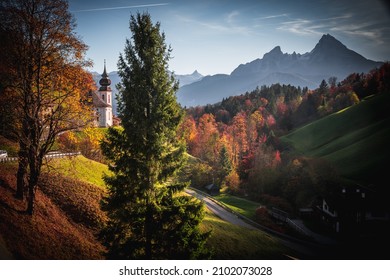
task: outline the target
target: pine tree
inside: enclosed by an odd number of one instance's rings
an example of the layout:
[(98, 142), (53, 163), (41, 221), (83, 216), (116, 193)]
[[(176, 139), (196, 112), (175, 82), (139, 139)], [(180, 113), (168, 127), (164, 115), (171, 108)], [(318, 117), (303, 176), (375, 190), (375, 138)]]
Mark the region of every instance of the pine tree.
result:
[(230, 159), (228, 151), (225, 145), (223, 145), (220, 151), (219, 159), (220, 175), (220, 181), (224, 180), (226, 176), (228, 176), (233, 169), (232, 163)]
[(108, 257), (115, 259), (195, 259), (206, 258), (210, 255), (204, 245), (210, 233), (202, 233), (198, 227), (204, 216), (204, 205), (195, 198), (180, 194), (188, 184), (179, 182), (176, 175), (185, 162), (185, 146), (183, 141), (178, 138), (176, 133), (183, 116), (182, 110), (177, 102), (175, 93), (178, 88), (178, 84), (168, 70), (171, 49), (166, 46), (164, 33), (160, 33), (160, 23), (153, 25), (149, 13), (139, 14), (130, 18), (130, 29), (132, 33), (132, 40), (127, 40), (124, 52), (119, 58), (118, 67), (121, 80), (118, 100), (119, 116), (122, 121), (122, 128), (110, 128), (101, 145), (103, 153), (110, 162), (110, 169), (114, 174), (105, 178), (109, 193), (102, 203), (103, 210), (107, 211), (109, 220), (101, 233), (101, 237), (108, 249)]

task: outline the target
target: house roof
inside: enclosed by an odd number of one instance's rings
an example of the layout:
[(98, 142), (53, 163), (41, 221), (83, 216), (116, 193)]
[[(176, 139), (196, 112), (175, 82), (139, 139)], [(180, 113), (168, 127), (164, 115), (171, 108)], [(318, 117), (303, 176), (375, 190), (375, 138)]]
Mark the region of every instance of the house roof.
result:
[(376, 192), (368, 188), (361, 186), (357, 186), (353, 187), (342, 187), (336, 192), (330, 195), (326, 195), (323, 199), (325, 199), (326, 203), (333, 208), (340, 209), (356, 209), (365, 208), (376, 209), (386, 207), (384, 208), (389, 208), (387, 198)]
[(211, 184), (204, 187), (204, 188), (208, 190), (216, 189), (220, 189), (219, 188), (218, 186), (214, 184)]

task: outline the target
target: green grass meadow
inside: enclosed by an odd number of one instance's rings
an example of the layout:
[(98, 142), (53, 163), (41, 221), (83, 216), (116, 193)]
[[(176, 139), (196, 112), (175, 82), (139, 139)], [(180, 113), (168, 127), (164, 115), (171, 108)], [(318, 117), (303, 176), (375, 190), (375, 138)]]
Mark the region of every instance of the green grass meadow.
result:
[(222, 203), (232, 210), (250, 219), (254, 219), (255, 217), (255, 211), (260, 205), (259, 203), (247, 200), (246, 199), (230, 195), (225, 193), (220, 193), (222, 194), (212, 197)]
[(328, 161), (335, 168), (339, 175), (347, 179), (364, 183), (380, 182), (384, 174), (384, 169), (387, 164), (387, 160), (390, 155), (387, 145), (390, 141), (390, 95), (383, 94), (374, 96), (355, 105), (304, 126), (281, 138), (282, 142), (288, 146), (292, 147), (292, 152), (301, 155), (312, 157), (319, 157)]
[(103, 178), (103, 174), (109, 174), (108, 166), (92, 160), (90, 160), (81, 155), (74, 157), (68, 157), (57, 159), (50, 159), (45, 169), (50, 172), (59, 173), (66, 177), (70, 177), (81, 181), (95, 185), (101, 188), (105, 188), (105, 184)]

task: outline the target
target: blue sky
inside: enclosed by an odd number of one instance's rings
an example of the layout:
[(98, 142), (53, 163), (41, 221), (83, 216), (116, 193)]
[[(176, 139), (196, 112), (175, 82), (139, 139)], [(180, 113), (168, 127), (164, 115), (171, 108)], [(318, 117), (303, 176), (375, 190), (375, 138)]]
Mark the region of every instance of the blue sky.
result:
[(220, 73), (229, 74), (240, 64), (259, 58), (276, 46), (280, 46), (283, 53), (291, 53), (295, 51), (302, 54), (311, 51), (323, 34), (331, 34), (351, 49), (370, 59), (380, 61), (390, 61), (390, 7), (385, 0), (298, 0), (294, 1), (280, 0), (213, 0), (209, 1), (197, 0), (147, 0), (69, 0), (70, 10), (75, 17), (77, 25), (76, 32), (89, 47), (87, 57), (94, 61), (93, 71), (102, 72), (104, 58), (107, 62), (107, 71), (116, 71), (119, 53), (123, 51), (126, 38), (131, 38), (129, 27), (130, 14), (146, 11), (150, 13), (152, 20), (161, 22), (161, 30), (166, 34), (166, 43), (173, 48), (170, 69), (178, 74), (188, 74), (196, 70), (206, 76)]

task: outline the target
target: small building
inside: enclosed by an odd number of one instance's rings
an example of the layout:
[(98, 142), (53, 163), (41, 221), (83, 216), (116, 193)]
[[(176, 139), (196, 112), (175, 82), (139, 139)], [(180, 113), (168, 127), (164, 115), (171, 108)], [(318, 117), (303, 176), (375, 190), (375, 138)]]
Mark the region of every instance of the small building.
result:
[(354, 187), (343, 187), (334, 193), (323, 197), (319, 198), (316, 208), (320, 216), (321, 221), (330, 228), (337, 233), (358, 233), (370, 231), (374, 229), (374, 224), (376, 228), (388, 229), (390, 220), (390, 208), (388, 203), (385, 198), (373, 190), (359, 186)]
[(213, 195), (211, 196), (218, 195), (220, 192), (220, 187), (213, 183), (214, 184), (210, 184), (204, 187), (209, 195)]
[(113, 118), (113, 126), (120, 126), (121, 124), (121, 119), (118, 117), (114, 115)]
[(92, 99), (93, 105), (96, 111), (95, 125), (99, 127), (108, 127), (112, 126), (114, 121), (113, 117), (112, 106), (112, 91), (110, 86), (111, 82), (106, 71), (106, 64), (104, 60), (104, 69), (103, 73), (99, 82), (100, 86), (98, 91), (92, 93)]

